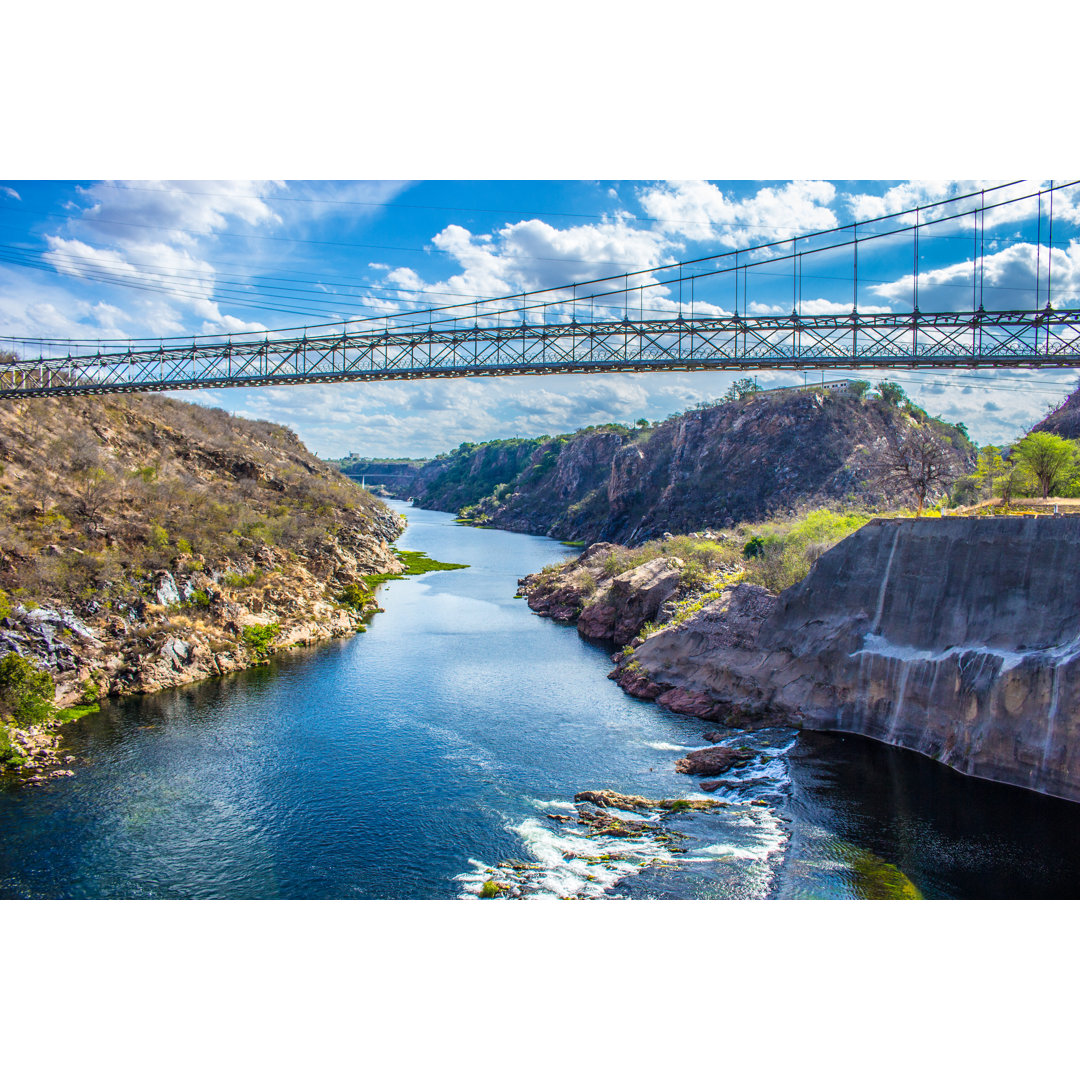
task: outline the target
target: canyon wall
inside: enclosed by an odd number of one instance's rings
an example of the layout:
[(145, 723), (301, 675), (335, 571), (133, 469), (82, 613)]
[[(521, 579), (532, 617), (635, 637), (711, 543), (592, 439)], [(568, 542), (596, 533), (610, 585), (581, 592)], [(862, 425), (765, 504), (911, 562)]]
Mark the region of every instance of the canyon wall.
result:
[[(634, 428), (612, 424), (551, 438), (466, 444), (423, 465), (409, 485), (390, 488), (421, 507), (456, 512), (474, 523), (586, 542), (604, 541), (631, 544), (673, 533), (723, 528), (813, 506), (884, 509), (915, 505), (911, 494), (880, 480), (890, 434), (925, 424), (959, 474), (974, 468), (974, 449), (962, 429), (931, 418), (911, 406), (837, 392), (794, 390), (692, 409), (656, 425)], [(930, 495), (937, 500), (950, 486), (939, 482)]]
[(1038, 517), (875, 520), (820, 557), (807, 578), (775, 598), (756, 586), (736, 585), (689, 619), (656, 632), (620, 663), (615, 676), (628, 692), (657, 700), (679, 711), (746, 724), (784, 722), (811, 729), (857, 733), (924, 754), (962, 772), (1080, 802), (1080, 517)]

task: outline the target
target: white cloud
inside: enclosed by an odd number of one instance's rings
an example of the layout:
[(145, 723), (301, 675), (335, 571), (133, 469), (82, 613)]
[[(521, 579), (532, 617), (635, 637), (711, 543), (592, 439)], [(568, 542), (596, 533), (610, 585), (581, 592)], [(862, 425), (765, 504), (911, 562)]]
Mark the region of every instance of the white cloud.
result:
[(247, 226), (265, 226), (281, 220), (262, 196), (285, 189), (283, 184), (251, 181), (197, 182), (132, 181), (98, 183), (79, 191), (92, 205), (79, 209), (66, 228), (90, 238), (48, 235), (45, 260), (61, 274), (97, 284), (134, 286), (145, 294), (141, 302), (132, 303), (145, 319), (138, 333), (163, 336), (186, 330), (191, 316), (202, 320), (201, 333), (265, 330), (263, 324), (223, 314), (216, 296), (218, 271), (199, 251), (236, 220)]
[(731, 248), (743, 247), (756, 242), (783, 240), (798, 234), (833, 228), (839, 223), (830, 205), (836, 198), (836, 190), (831, 183), (820, 181), (792, 181), (781, 187), (764, 187), (747, 199), (730, 199), (714, 184), (699, 180), (661, 183), (638, 192), (639, 201), (649, 216), (658, 219), (655, 226), (665, 233), (696, 241), (714, 241)]
[(252, 181), (202, 181), (179, 183), (167, 181), (107, 181), (79, 190), (82, 196), (92, 202), (83, 212), (80, 220), (100, 234), (115, 238), (132, 238), (142, 243), (148, 229), (169, 234), (167, 238), (172, 243), (189, 243), (194, 236), (222, 231), (232, 218), (253, 226), (280, 221), (279, 215), (260, 196), (285, 188), (281, 183)]
[[(625, 273), (666, 261), (669, 242), (657, 233), (633, 227), (623, 215), (596, 225), (578, 225), (562, 229), (532, 218), (507, 225), (491, 234), (474, 234), (458, 224), (449, 225), (432, 238), (433, 247), (458, 263), (462, 271), (439, 281), (427, 282), (412, 267), (398, 267), (385, 274), (384, 283), (404, 291), (397, 300), (370, 301), (373, 306), (388, 313), (399, 307), (467, 304), (474, 298), (494, 297), (561, 287), (568, 282), (614, 278), (611, 287), (599, 291), (620, 293), (604, 297), (598, 310), (598, 318), (605, 308), (615, 309), (623, 305), (618, 279)], [(564, 290), (550, 297), (570, 299), (571, 291)], [(654, 280), (645, 274), (635, 279), (639, 285)], [(666, 290), (652, 290), (662, 295)]]
[[(850, 314), (852, 310), (851, 301), (839, 302), (821, 298), (802, 300), (799, 305), (799, 314), (808, 316), (815, 315)], [(750, 313), (760, 315), (786, 315), (791, 313), (791, 305), (771, 305), (754, 302), (749, 305)], [(886, 305), (861, 304), (859, 308), (860, 314), (889, 313), (892, 309)]]
[[(989, 310), (1031, 309), (1047, 303), (1047, 280), (1051, 281), (1055, 306), (1076, 305), (1080, 300), (1080, 242), (1071, 239), (1067, 247), (1054, 247), (1052, 264), (1052, 274), (1048, 274), (1048, 248), (1028, 243), (1019, 243), (985, 256), (982, 262), (984, 306)], [(979, 264), (970, 259), (919, 273), (919, 307), (926, 311), (969, 308), (972, 300), (972, 280)], [(913, 289), (913, 277), (909, 274), (895, 281), (870, 287), (871, 291), (885, 299), (910, 305)], [(1036, 290), (1037, 269), (1039, 273), (1040, 289)]]
[(0, 186), (0, 194), (14, 199), (21, 202), (21, 197), (15, 189), (5, 186)]

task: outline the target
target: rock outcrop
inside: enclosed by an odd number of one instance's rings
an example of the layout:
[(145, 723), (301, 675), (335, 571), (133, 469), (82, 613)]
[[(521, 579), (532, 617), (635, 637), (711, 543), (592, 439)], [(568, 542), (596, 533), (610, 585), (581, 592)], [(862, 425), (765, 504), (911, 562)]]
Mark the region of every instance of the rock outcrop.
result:
[(781, 722), (818, 730), (853, 732), (922, 753), (964, 773), (1080, 801), (1080, 566), (1080, 517), (1039, 517), (875, 520), (820, 557), (807, 577), (777, 597), (748, 585), (731, 588), (689, 620), (658, 631), (621, 662), (615, 676), (624, 687), (680, 711), (743, 725)]
[(609, 640), (620, 646), (631, 642), (646, 623), (655, 619), (664, 603), (677, 593), (680, 583), (683, 563), (674, 557), (655, 558), (616, 574), (610, 556), (617, 550), (613, 545), (600, 543), (591, 546), (568, 569), (531, 575), (519, 580), (519, 589), (527, 596), (530, 608), (539, 613), (564, 621), (575, 621), (582, 636), (590, 639)]
[(1057, 435), (1063, 438), (1074, 439), (1080, 438), (1080, 388), (1071, 392), (1062, 404), (1033, 426), (1032, 431), (1042, 431)]

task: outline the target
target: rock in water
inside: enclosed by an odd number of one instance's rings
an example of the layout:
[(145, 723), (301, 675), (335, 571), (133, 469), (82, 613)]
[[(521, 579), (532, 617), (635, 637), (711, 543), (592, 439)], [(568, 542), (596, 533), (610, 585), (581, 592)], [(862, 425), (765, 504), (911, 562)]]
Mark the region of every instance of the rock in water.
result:
[(624, 794), (605, 789), (604, 790), (579, 792), (575, 797), (575, 802), (588, 802), (600, 807), (633, 812), (640, 812), (654, 809), (660, 805), (659, 801), (640, 796)]
[(692, 752), (675, 762), (675, 771), (684, 774), (709, 777), (722, 775), (732, 769), (746, 764), (756, 758), (754, 752), (746, 749), (714, 746)]

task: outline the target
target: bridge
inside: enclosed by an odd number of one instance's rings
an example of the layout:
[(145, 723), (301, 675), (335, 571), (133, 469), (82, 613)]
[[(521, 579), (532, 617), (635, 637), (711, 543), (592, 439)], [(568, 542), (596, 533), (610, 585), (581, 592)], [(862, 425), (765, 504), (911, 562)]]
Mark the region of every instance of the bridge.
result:
[[(527, 374), (720, 370), (746, 372), (770, 369), (1069, 368), (1080, 366), (1080, 307), (1053, 307), (1053, 198), (1080, 181), (1017, 193), (1015, 182), (832, 229), (677, 263), (514, 295), (275, 332), (122, 342), (11, 340), (20, 356), (0, 362), (0, 399), (209, 388)], [(985, 304), (998, 286), (987, 280), (987, 247), (1002, 235), (999, 222), (1013, 223), (1026, 200), (1037, 223), (1034, 274), (1028, 290), (1036, 304), (1014, 309)], [(885, 256), (895, 259), (898, 246), (911, 247), (910, 305), (866, 304)], [(922, 311), (918, 294), (935, 280), (934, 254), (964, 280), (946, 286), (965, 301), (949, 310)], [(804, 282), (825, 279), (851, 296), (850, 309), (814, 314), (803, 299)], [(778, 288), (789, 289), (791, 312), (778, 313), (756, 297), (760, 289), (774, 299)]]

